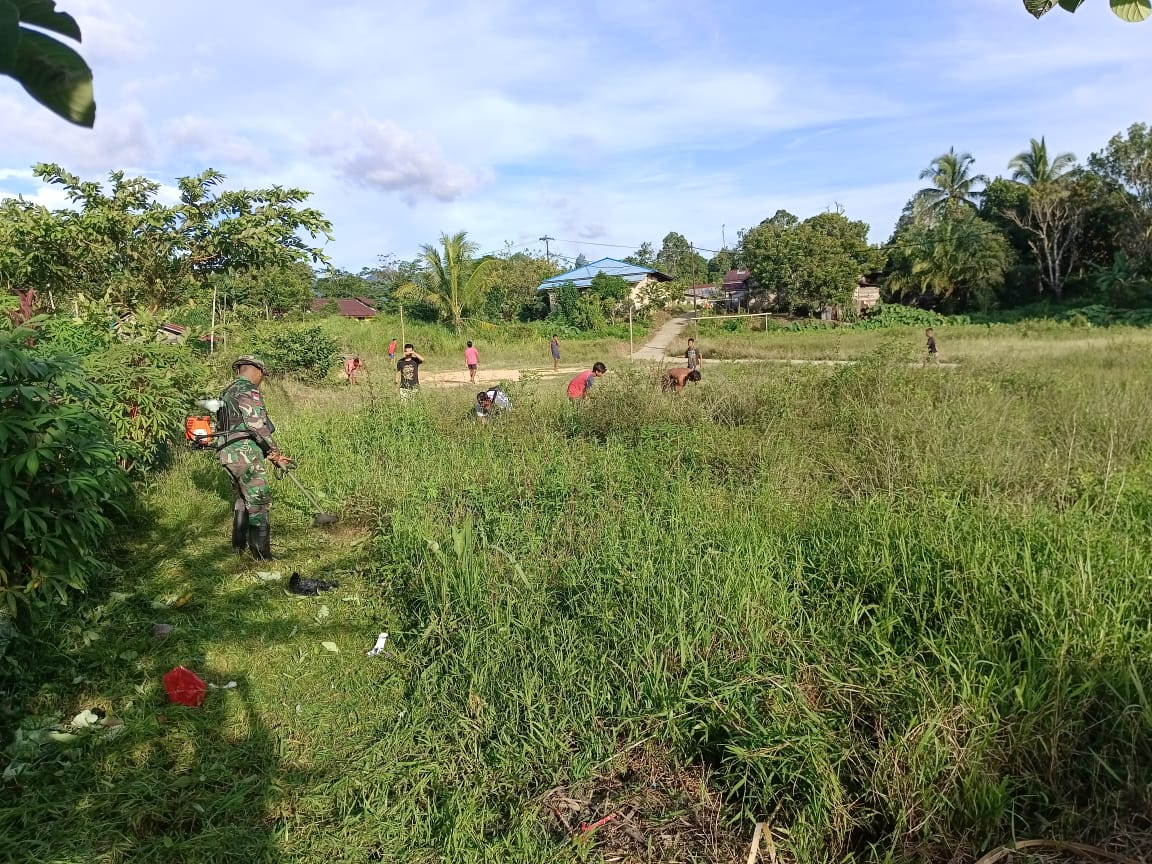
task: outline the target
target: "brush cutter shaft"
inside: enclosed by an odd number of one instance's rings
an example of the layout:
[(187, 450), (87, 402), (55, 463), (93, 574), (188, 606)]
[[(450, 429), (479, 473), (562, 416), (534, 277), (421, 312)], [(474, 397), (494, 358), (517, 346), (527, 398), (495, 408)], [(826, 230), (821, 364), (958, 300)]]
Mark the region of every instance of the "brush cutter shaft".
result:
[(316, 513), (322, 510), (318, 502), (296, 477), (289, 471), (284, 471), (285, 475), (307, 499), (312, 505)]
[(285, 460), (285, 464), (275, 465), (274, 472), (277, 478), (288, 478), (304, 496), (312, 506), (314, 511), (313, 526), (316, 527), (336, 523), (337, 517), (324, 512), (317, 500), (292, 473), (295, 463), (290, 460)]

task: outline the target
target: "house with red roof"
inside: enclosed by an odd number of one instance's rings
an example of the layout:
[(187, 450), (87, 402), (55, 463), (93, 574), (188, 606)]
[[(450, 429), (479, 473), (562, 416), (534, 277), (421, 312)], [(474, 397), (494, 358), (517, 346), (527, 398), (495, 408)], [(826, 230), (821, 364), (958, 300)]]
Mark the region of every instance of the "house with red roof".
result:
[(336, 304), (339, 316), (357, 319), (361, 321), (375, 317), (379, 313), (371, 304), (371, 298), (362, 297), (354, 298), (318, 298), (312, 302), (312, 311), (317, 312), (322, 310), (332, 303)]

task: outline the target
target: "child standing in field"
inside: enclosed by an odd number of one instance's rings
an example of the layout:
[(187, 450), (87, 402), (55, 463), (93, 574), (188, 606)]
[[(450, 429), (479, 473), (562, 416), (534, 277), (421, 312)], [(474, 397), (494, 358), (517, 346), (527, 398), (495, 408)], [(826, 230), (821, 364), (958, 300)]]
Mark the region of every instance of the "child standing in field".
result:
[(927, 328), (925, 332), (926, 340), (927, 354), (926, 363), (933, 363), (938, 362), (937, 347), (933, 328)]
[(473, 342), (469, 340), (464, 353), (465, 360), (469, 373), (471, 383), (475, 383), (479, 360), (477, 349), (473, 346)]
[(560, 358), (560, 349), (557, 336), (554, 333), (551, 338), (550, 345), (551, 354), (554, 372), (558, 371), (558, 366)]
[(388, 358), (389, 362), (394, 361), (397, 348), (397, 341), (394, 337), (390, 343), (388, 347)]
[(401, 398), (406, 398), (412, 394), (419, 391), (419, 367), (424, 361), (422, 357), (414, 351), (412, 343), (406, 343), (404, 347), (404, 356), (396, 363), (397, 381)]
[(689, 370), (695, 371), (698, 367), (700, 359), (701, 359), (693, 338), (689, 338), (686, 354), (687, 364)]

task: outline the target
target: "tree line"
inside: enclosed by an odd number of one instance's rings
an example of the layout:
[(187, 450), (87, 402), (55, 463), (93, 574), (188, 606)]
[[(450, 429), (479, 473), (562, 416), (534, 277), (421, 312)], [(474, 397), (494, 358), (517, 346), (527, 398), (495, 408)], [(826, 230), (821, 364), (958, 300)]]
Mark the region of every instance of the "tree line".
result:
[[(317, 298), (365, 297), (384, 311), (402, 304), (410, 314), (459, 326), (466, 320), (529, 321), (552, 317), (579, 329), (595, 329), (620, 318), (627, 288), (606, 277), (584, 292), (561, 292), (553, 303), (537, 288), (544, 280), (587, 262), (582, 256), (567, 260), (513, 247), (483, 255), (465, 231), (444, 235), (407, 260), (389, 254), (357, 273), (328, 269), (324, 248), (333, 228), (321, 212), (307, 206), (308, 191), (293, 188), (229, 189), (222, 174), (212, 169), (176, 181), (178, 201), (162, 200), (160, 183), (114, 171), (106, 183), (81, 179), (55, 164), (35, 165), (36, 177), (63, 189), (72, 207), (54, 210), (17, 198), (0, 204), (0, 302), (22, 319), (36, 311), (102, 311), (113, 324), (139, 315), (165, 315), (175, 322), (207, 328), (215, 300), (221, 315), (267, 319), (307, 310)], [(648, 299), (657, 305), (679, 300), (692, 285), (720, 284), (731, 268), (746, 268), (762, 306), (803, 315), (825, 306), (848, 306), (862, 276), (880, 279), (885, 300), (950, 312), (1018, 307), (1041, 301), (1087, 300), (1122, 307), (1152, 306), (1152, 127), (1138, 122), (1080, 163), (1074, 154), (1051, 149), (1046, 138), (1034, 139), (993, 178), (976, 172), (973, 155), (954, 149), (938, 156), (919, 174), (925, 185), (908, 201), (889, 241), (877, 246), (868, 242), (869, 226), (838, 210), (802, 218), (782, 210), (739, 233), (733, 248), (702, 250), (676, 230), (667, 233), (659, 247), (647, 241), (622, 259), (673, 277)]]
[(1136, 123), (1081, 164), (1073, 153), (1051, 151), (1045, 138), (1035, 139), (1006, 165), (1008, 174), (992, 178), (974, 172), (974, 157), (954, 149), (936, 158), (920, 175), (929, 184), (909, 201), (887, 246), (886, 287), (892, 299), (946, 310), (1008, 308), (1042, 300), (1089, 299), (1123, 307), (1152, 306), (1152, 128)]

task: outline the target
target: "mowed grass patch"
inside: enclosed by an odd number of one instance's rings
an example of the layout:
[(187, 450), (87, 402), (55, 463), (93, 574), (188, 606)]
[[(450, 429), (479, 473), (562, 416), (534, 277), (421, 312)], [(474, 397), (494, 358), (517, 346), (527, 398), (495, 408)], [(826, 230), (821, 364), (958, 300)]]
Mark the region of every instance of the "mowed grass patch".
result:
[[(744, 365), (714, 371), (677, 398), (660, 393), (653, 369), (613, 370), (586, 404), (567, 405), (561, 381), (517, 386), (515, 413), (482, 427), (471, 422), (469, 396), (430, 390), (407, 402), (368, 389), (354, 402), (283, 389), (270, 398), (285, 448), (301, 459), (300, 478), (343, 516), (334, 532), (309, 529), (309, 507), (292, 487), (275, 485), (274, 569), (342, 581), (320, 598), (295, 598), (228, 552), (229, 504), (222, 471), (191, 453), (144, 491), (136, 531), (125, 539), (122, 568), (89, 604), (55, 613), (14, 659), (25, 667), (12, 704), (42, 714), (100, 704), (125, 720), (126, 733), (5, 786), (0, 831), (12, 859), (123, 861), (490, 861), (593, 860), (625, 852), (640, 860), (730, 861), (759, 819), (770, 818), (783, 853), (798, 860), (966, 858), (1016, 835), (1093, 836), (1148, 805), (1149, 551), (1151, 410), (1136, 395), (1152, 364), (1136, 346), (950, 370), (916, 369), (876, 352), (845, 368)], [(158, 676), (180, 662), (235, 690), (211, 691), (202, 710), (166, 706)], [(575, 841), (569, 833), (614, 812), (619, 826)], [(391, 633), (387, 655), (364, 657), (379, 630)], [(167, 641), (150, 636), (160, 618), (176, 628)]]
[[(381, 315), (363, 322), (339, 318), (320, 319), (321, 325), (348, 355), (356, 354), (366, 363), (365, 376), (381, 385), (392, 385), (396, 365), (387, 361), (387, 347), (392, 338), (398, 339), (398, 356), (404, 341), (411, 342), (427, 362), (420, 373), (429, 375), (466, 369), (463, 354), (467, 341), (473, 341), (479, 352), (481, 374), (487, 369), (522, 369), (551, 370), (550, 337), (552, 332), (547, 322), (495, 325), (477, 321), (468, 321), (458, 334), (440, 325), (406, 319), (402, 339), (398, 315)], [(627, 322), (617, 328), (624, 339), (601, 336), (571, 338), (564, 332), (559, 333), (562, 365), (589, 367), (597, 361), (622, 363), (628, 356)], [(634, 327), (635, 346), (640, 348), (650, 329), (638, 321)]]
[[(1051, 322), (1029, 322), (1011, 325), (956, 325), (934, 328), (941, 363), (980, 364), (1010, 368), (1021, 362), (1037, 360), (1059, 363), (1086, 355), (1093, 364), (1104, 361), (1110, 353), (1139, 349), (1147, 351), (1152, 344), (1152, 333), (1145, 328), (1125, 327), (1091, 328)], [(736, 332), (714, 324), (701, 325), (698, 337), (691, 325), (668, 353), (683, 357), (688, 337), (696, 337), (703, 357), (715, 359), (809, 360), (854, 361), (882, 350), (893, 359), (918, 364), (927, 358), (924, 328), (898, 327), (879, 329), (857, 329), (850, 326), (831, 327), (827, 329), (794, 331), (784, 328), (752, 329), (745, 318)]]

